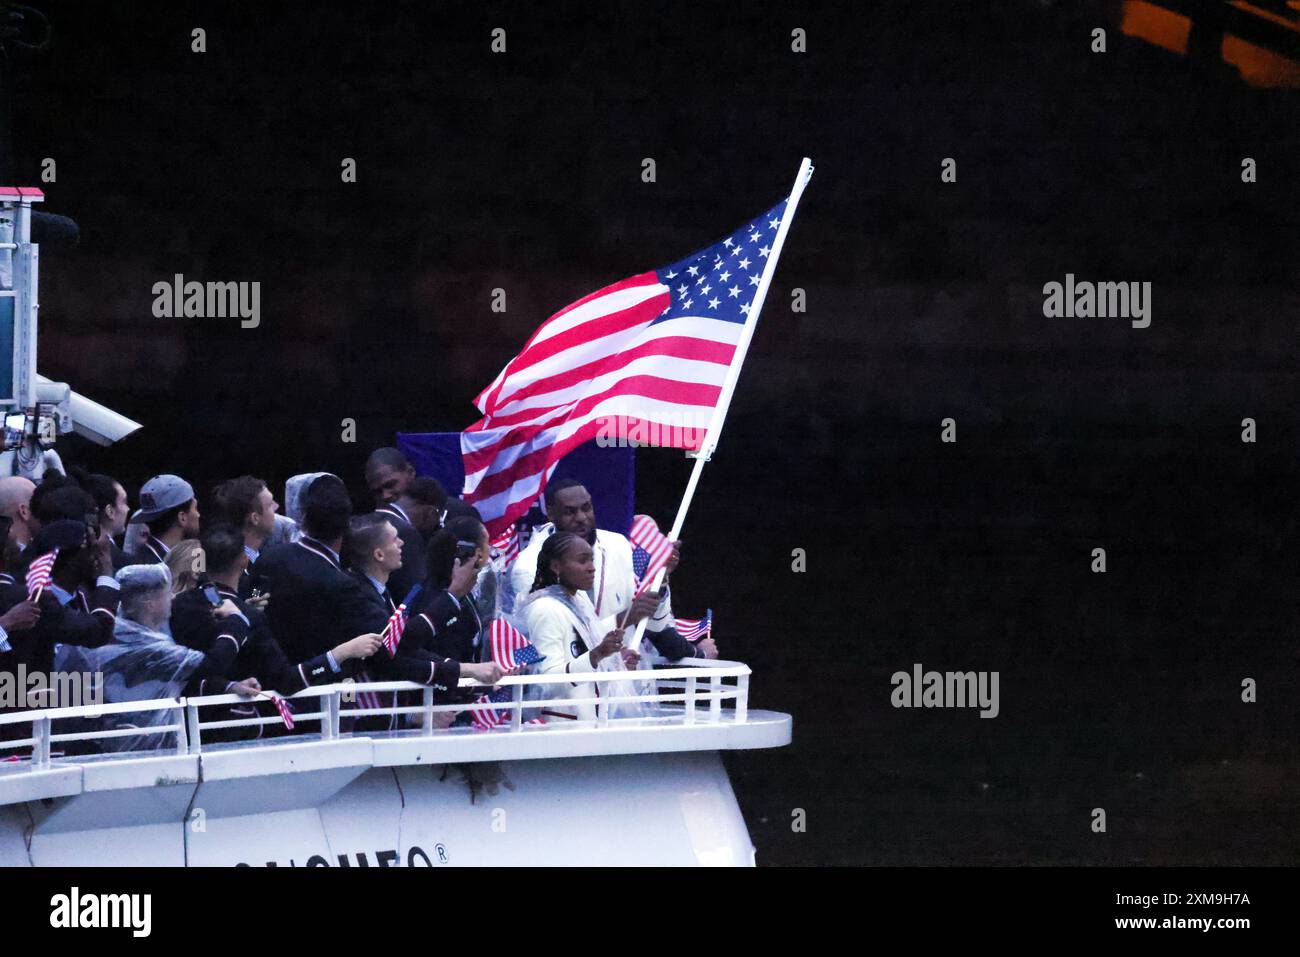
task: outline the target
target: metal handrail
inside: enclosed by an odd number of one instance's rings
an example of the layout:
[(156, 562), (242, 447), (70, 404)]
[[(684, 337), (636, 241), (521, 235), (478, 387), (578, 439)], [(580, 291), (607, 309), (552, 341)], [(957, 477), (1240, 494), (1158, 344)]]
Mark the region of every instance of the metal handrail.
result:
[[(734, 701), (727, 723), (746, 723), (750, 668), (739, 662), (696, 660), (654, 670), (519, 675), (504, 677), (491, 686), (463, 677), (458, 690), (474, 691), (505, 687), (513, 689), (509, 701), (434, 704), (433, 688), (406, 681), (352, 682), (310, 687), (284, 698), (288, 701), (320, 701), (315, 711), (294, 714), (295, 722), (318, 723), (322, 741), (342, 738), (341, 719), (363, 716), (419, 715), (419, 727), (400, 731), (430, 736), (453, 731), (435, 729), (432, 715), (442, 712), (487, 711), (509, 712), (509, 720), (485, 733), (548, 733), (547, 725), (528, 726), (522, 717), (525, 710), (574, 704), (569, 697), (526, 698), (525, 689), (600, 682), (619, 684), (647, 682), (653, 686), (649, 691), (584, 699), (586, 703), (600, 706), (595, 724), (599, 729), (641, 723), (641, 718), (610, 718), (608, 704), (638, 703), (682, 705), (681, 710), (652, 716), (659, 723), (666, 719), (682, 725), (723, 723), (722, 701)], [(201, 754), (205, 731), (280, 724), (280, 717), (258, 715), (250, 718), (200, 720), (200, 709), (220, 705), (247, 704), (259, 698), (228, 694), (34, 710), (0, 715), (0, 726), (30, 722), (31, 737), (0, 742), (0, 749), (32, 748), (31, 769), (50, 767), (52, 742), (88, 741), (132, 735), (177, 733), (176, 754)], [(53, 723), (61, 720), (181, 708), (185, 717), (181, 723), (162, 726), (53, 733)], [(355, 702), (362, 693), (421, 692), (421, 704), (371, 708), (359, 708)], [(245, 743), (257, 746), (273, 746), (302, 740), (301, 736), (291, 735)], [(138, 757), (141, 752), (121, 752), (96, 757)], [(360, 737), (382, 737), (390, 732), (363, 732)], [(707, 703), (707, 711), (697, 715), (697, 706)], [(664, 693), (664, 688), (674, 692), (684, 682), (682, 693)]]
[[(53, 732), (53, 722), (60, 720), (99, 717), (115, 714), (150, 712), (164, 710), (182, 710), (186, 706), (184, 697), (141, 701), (30, 710), (0, 715), (0, 726), (27, 723), (32, 724), (32, 735), (28, 738), (12, 740), (0, 740), (0, 750), (11, 750), (29, 746), (32, 750), (31, 767), (36, 768), (48, 767), (52, 761), (51, 744), (55, 742), (90, 741), (120, 737), (143, 736), (172, 733), (177, 735), (176, 753), (187, 754), (188, 740), (184, 723), (173, 723), (164, 725), (92, 730), (57, 734)], [(120, 752), (121, 757), (139, 752)]]

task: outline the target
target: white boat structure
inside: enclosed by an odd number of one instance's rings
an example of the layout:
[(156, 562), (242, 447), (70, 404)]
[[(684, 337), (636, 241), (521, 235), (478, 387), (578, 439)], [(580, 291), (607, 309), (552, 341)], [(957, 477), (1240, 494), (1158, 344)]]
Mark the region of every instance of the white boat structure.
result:
[[(490, 730), (435, 727), (434, 712), (467, 710), (464, 704), (435, 704), (430, 688), (399, 682), (333, 685), (306, 689), (292, 697), (297, 734), (233, 743), (204, 743), (218, 728), (281, 724), (278, 716), (203, 721), (200, 707), (248, 700), (229, 695), (29, 711), (0, 716), (0, 724), (28, 737), (0, 741), (0, 866), (248, 866), (753, 865), (756, 854), (720, 756), (721, 751), (779, 747), (791, 742), (791, 716), (748, 708), (750, 669), (742, 663), (699, 659), (652, 672), (509, 676), (497, 686), (511, 688), (512, 701), (483, 706), (510, 713), (508, 722)], [(640, 701), (643, 717), (527, 723), (524, 711), (562, 702), (546, 693), (559, 682), (598, 680), (627, 686), (604, 702)], [(166, 736), (167, 750), (59, 756), (59, 752), (141, 732)], [(158, 709), (174, 712), (157, 727), (87, 730), (86, 718)], [(353, 702), (363, 691), (421, 691), (421, 705), (362, 710)], [(346, 734), (350, 716), (399, 713), (405, 730)], [(490, 783), (471, 789), (468, 779)]]

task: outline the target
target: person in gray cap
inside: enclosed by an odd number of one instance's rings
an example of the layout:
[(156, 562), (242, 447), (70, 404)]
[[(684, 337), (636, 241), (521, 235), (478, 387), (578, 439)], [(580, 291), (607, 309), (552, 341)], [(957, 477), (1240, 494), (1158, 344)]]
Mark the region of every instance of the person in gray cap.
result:
[(168, 473), (150, 478), (141, 489), (139, 497), (140, 507), (131, 521), (146, 525), (148, 533), (138, 550), (129, 557), (133, 564), (153, 564), (163, 562), (170, 549), (186, 538), (197, 538), (200, 531), (200, 515), (193, 487), (182, 478)]

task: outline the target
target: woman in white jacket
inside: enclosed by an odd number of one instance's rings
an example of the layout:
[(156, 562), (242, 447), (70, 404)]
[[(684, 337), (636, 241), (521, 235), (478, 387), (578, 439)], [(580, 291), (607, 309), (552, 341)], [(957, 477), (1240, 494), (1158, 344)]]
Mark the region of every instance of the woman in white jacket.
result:
[[(567, 674), (635, 670), (640, 655), (623, 645), (623, 629), (615, 629), (601, 636), (599, 620), (586, 592), (592, 587), (595, 570), (592, 547), (578, 535), (558, 531), (546, 539), (538, 557), (537, 570), (530, 592), (515, 608), (529, 638), (545, 658), (539, 670), (545, 674)], [(570, 698), (572, 707), (552, 706), (543, 710), (546, 717), (595, 720), (602, 696), (634, 694), (633, 682), (586, 682), (548, 684), (545, 689), (546, 698)], [(642, 710), (635, 705), (614, 705), (611, 717), (635, 716)]]

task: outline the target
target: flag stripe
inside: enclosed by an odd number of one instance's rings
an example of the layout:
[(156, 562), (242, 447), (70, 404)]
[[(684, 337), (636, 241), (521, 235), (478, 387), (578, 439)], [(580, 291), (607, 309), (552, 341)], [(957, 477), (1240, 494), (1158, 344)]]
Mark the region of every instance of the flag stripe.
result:
[[(626, 371), (636, 371), (644, 367), (659, 367), (655, 360), (666, 358), (679, 360), (681, 373), (692, 377), (692, 381), (721, 383), (735, 352), (735, 343), (677, 334), (671, 323), (664, 323), (655, 336), (642, 336), (640, 344), (622, 352), (571, 368), (560, 366), (555, 374), (518, 389), (499, 408), (493, 419), (517, 415), (522, 409), (539, 411), (576, 400), (591, 390), (600, 388), (603, 381)], [(723, 367), (719, 373), (715, 366)]]
[(549, 388), (549, 379), (579, 368), (587, 369), (594, 376), (622, 353), (637, 348), (639, 344), (676, 337), (687, 342), (720, 342), (735, 346), (740, 338), (740, 328), (734, 323), (718, 321), (706, 316), (684, 316), (662, 321), (657, 321), (633, 330), (599, 338), (580, 349), (574, 349), (543, 359), (511, 379), (508, 391), (504, 390), (493, 407), (493, 415), (500, 414), (509, 404), (527, 393)]
[[(648, 395), (652, 390), (646, 382), (621, 382), (616, 394), (605, 395), (583, 403), (584, 408), (578, 413), (559, 413), (545, 423), (502, 428), (486, 435), (481, 432), (461, 433), (466, 470), (465, 489), (477, 497), (486, 497), (506, 486), (499, 478), (480, 490), (479, 483), (501, 473), (537, 472), (559, 460), (556, 455), (547, 453), (546, 446), (580, 434), (583, 442), (605, 429), (605, 435), (622, 435), (621, 423), (642, 419), (666, 427), (702, 429), (706, 427), (721, 387), (694, 385), (676, 388), (666, 380), (651, 380), (658, 395)], [(703, 439), (703, 435), (686, 442), (686, 436), (675, 447), (695, 449)], [(687, 391), (691, 392), (692, 403), (672, 400), (673, 393), (683, 398)]]
[[(472, 493), (485, 477), (484, 473), (465, 477), (465, 496), (467, 501), (473, 500), (474, 504), (486, 521), (493, 521), (489, 516), (497, 515), (496, 524), (513, 522), (523, 517), (537, 498), (544, 484), (545, 468), (529, 471), (515, 469), (505, 474), (507, 478), (518, 476), (509, 486), (492, 495)], [(566, 426), (567, 437), (555, 441), (548, 457), (555, 460), (546, 468), (550, 468), (568, 452), (598, 435), (601, 430), (600, 415), (593, 415), (586, 422)], [(604, 410), (602, 414), (630, 415), (634, 411), (639, 412), (643, 422), (661, 430), (672, 430), (677, 424), (646, 415), (646, 408), (629, 405), (627, 411), (621, 413)], [(683, 442), (677, 447), (697, 449), (703, 437), (698, 435), (694, 444)], [(462, 448), (470, 439), (471, 433), (462, 433)], [(518, 446), (515, 455), (525, 454)]]
[(572, 313), (586, 304), (616, 293), (620, 290), (659, 284), (659, 280), (654, 272), (646, 272), (622, 279), (586, 295), (562, 308), (540, 326), (526, 342), (521, 354), (545, 336), (552, 322)]
[(527, 428), (538, 430), (563, 424), (566, 420), (590, 414), (603, 403), (622, 396), (630, 396), (677, 405), (700, 406), (712, 411), (727, 371), (725, 366), (710, 365), (705, 367), (707, 374), (702, 381), (692, 381), (696, 376), (683, 374), (682, 366), (701, 366), (667, 357), (659, 357), (656, 363), (633, 374), (611, 375), (607, 387), (597, 395), (585, 394), (575, 400), (559, 405), (531, 410), (522, 410), (518, 414), (493, 417), (494, 427), (519, 430), (518, 434), (527, 434)]
[(510, 397), (515, 382), (528, 383), (545, 374), (545, 368), (538, 370), (537, 366), (553, 358), (562, 358), (564, 368), (592, 357), (611, 354), (626, 342), (634, 340), (640, 329), (662, 313), (667, 300), (666, 294), (662, 304), (651, 301), (589, 321), (580, 327), (565, 331), (539, 345), (531, 347), (526, 360), (522, 361), (503, 385), (489, 413), (495, 412), (500, 403)]
[(652, 271), (619, 282), (560, 311), (537, 330), (528, 345), (530, 352), (544, 342), (553, 341), (559, 336), (612, 314), (636, 309), (657, 299), (663, 299), (658, 305), (660, 309), (667, 305), (669, 291)]
[(504, 370), (491, 395), (485, 397), (486, 413), (491, 414), (514, 390), (516, 381), (525, 383), (533, 379), (526, 373), (538, 363), (571, 350), (598, 349), (601, 340), (624, 338), (662, 313), (669, 301), (668, 291), (650, 273), (649, 286), (643, 281), (637, 283), (637, 288), (595, 298), (581, 310), (582, 322), (550, 332), (551, 321), (540, 328), (524, 349)]

